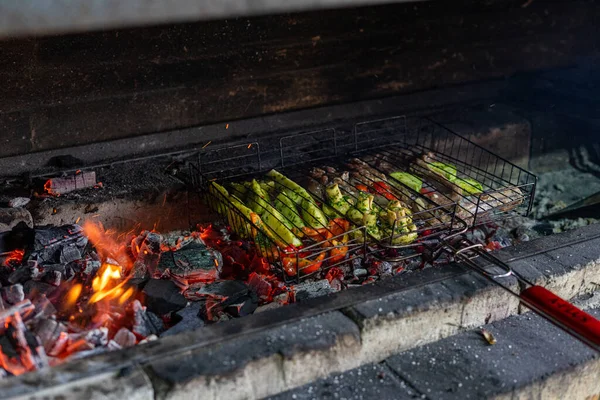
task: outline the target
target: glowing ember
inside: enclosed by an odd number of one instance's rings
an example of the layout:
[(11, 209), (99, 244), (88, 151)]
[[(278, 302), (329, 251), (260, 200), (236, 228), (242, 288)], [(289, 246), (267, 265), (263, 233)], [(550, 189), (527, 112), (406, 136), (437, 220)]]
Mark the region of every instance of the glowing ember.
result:
[(20, 249), (17, 249), (10, 252), (4, 262), (5, 267), (6, 266), (10, 266), (12, 264), (20, 264), (22, 261), (24, 254), (24, 250)]

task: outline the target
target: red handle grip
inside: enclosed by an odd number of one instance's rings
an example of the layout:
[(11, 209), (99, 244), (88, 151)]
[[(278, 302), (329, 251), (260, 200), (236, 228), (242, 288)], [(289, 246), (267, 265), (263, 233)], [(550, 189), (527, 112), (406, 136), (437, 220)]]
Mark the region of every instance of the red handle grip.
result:
[(600, 321), (591, 315), (583, 311), (546, 289), (540, 286), (532, 286), (521, 292), (520, 297), (524, 300), (530, 303), (544, 313), (552, 317), (560, 323), (595, 345), (600, 347)]

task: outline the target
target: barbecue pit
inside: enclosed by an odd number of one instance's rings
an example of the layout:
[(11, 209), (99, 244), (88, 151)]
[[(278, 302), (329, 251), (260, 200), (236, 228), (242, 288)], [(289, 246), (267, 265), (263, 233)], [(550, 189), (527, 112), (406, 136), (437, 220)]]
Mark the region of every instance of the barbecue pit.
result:
[[(594, 4), (581, 1), (576, 8), (557, 2), (465, 5), (444, 19), (449, 9), (442, 5), (398, 4), (182, 24), (75, 33), (71, 24), (50, 23), (62, 35), (12, 38), (0, 42), (12, 62), (0, 67), (7, 77), (6, 104), (1, 115), (7, 144), (0, 160), (4, 170), (2, 254), (0, 383), (10, 396), (60, 393), (64, 384), (96, 390), (81, 383), (95, 374), (117, 390), (176, 396), (202, 380), (214, 398), (232, 388), (242, 397), (272, 395), (330, 373), (381, 360), (395, 352), (532, 308), (597, 350), (596, 319), (544, 291), (543, 286), (567, 300), (594, 291), (598, 269), (593, 251), (574, 264), (560, 260), (560, 268), (545, 265), (543, 277), (520, 264), (536, 264), (535, 256), (565, 249), (557, 258), (596, 241), (593, 188), (597, 185), (593, 109), (588, 98), (595, 78), (594, 45), (581, 40), (593, 26)], [(260, 356), (234, 355), (263, 332), (286, 337)], [(299, 366), (308, 353), (334, 362), (316, 371)], [(221, 370), (210, 362), (193, 366), (189, 353), (243, 368)], [(366, 305), (383, 298), (396, 298), (401, 308), (378, 307), (372, 315)], [(276, 361), (261, 364), (256, 374), (239, 371), (266, 355)], [(293, 342), (304, 328), (317, 344), (306, 347)], [(559, 107), (566, 91), (581, 108)], [(435, 293), (422, 306), (409, 293)], [(419, 325), (418, 319), (428, 314), (444, 323)], [(589, 224), (554, 240), (543, 236)], [(521, 35), (508, 35), (514, 26), (530, 29)], [(557, 24), (564, 39), (549, 41)], [(442, 21), (448, 35), (429, 30)], [(406, 337), (397, 341), (387, 335), (396, 329)], [(585, 180), (585, 190), (574, 187), (573, 179)], [(320, 343), (318, 326), (331, 337)], [(466, 302), (459, 319), (453, 307)], [(447, 315), (435, 315), (436, 307), (446, 307)], [(228, 374), (245, 374), (240, 384)], [(24, 24), (13, 33), (29, 32)], [(570, 204), (554, 200), (562, 195)]]

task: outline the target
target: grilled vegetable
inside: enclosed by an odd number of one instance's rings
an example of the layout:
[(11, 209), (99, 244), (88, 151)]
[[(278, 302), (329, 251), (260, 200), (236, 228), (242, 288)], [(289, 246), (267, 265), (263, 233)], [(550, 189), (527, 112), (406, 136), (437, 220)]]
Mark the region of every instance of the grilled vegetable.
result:
[(283, 266), (284, 270), (288, 276), (295, 276), (299, 271), (301, 276), (304, 275), (310, 274), (319, 270), (327, 252), (323, 251), (314, 259), (303, 258), (294, 256), (282, 257)]
[(272, 170), (266, 174), (273, 179), (278, 183), (288, 189), (298, 196), (293, 196), (293, 200), (298, 204), (303, 200), (305, 200), (311, 203), (315, 202), (314, 200), (306, 190), (296, 183), (282, 174), (275, 170)]
[(345, 215), (352, 205), (352, 202), (349, 196), (343, 196), (337, 183), (326, 187), (326, 194), (329, 205), (343, 215)]
[(413, 190), (419, 193), (423, 185), (422, 180), (415, 176), (406, 172), (398, 171), (396, 172), (391, 172), (390, 175), (393, 178), (399, 181)]
[(331, 241), (333, 247), (332, 247), (330, 251), (329, 258), (327, 262), (329, 266), (337, 264), (341, 262), (345, 259), (346, 255), (348, 252), (349, 248), (347, 244), (348, 242), (348, 236), (346, 233), (340, 241), (334, 240)]
[(252, 180), (250, 190), (247, 197), (247, 203), (250, 207), (253, 210), (260, 215), (263, 215), (267, 206), (269, 206), (267, 194), (263, 190), (259, 183), (255, 180)]
[(292, 225), (288, 227), (298, 236), (300, 236), (301, 230), (305, 225), (297, 210), (296, 204), (294, 202), (287, 194), (288, 190), (286, 189), (277, 196), (275, 200), (274, 205), (275, 209), (279, 211), (291, 224)]
[(457, 168), (453, 165), (437, 161), (433, 161), (427, 164), (428, 169), (452, 182), (456, 178), (457, 172)]
[(210, 193), (212, 193), (217, 199), (211, 199), (211, 202), (214, 202), (213, 206), (214, 206), (217, 212), (221, 215), (226, 215), (227, 211), (227, 206), (222, 201), (229, 198), (229, 193), (224, 187), (220, 185), (215, 182), (211, 182), (208, 189)]
[(452, 182), (461, 188), (470, 195), (474, 195), (478, 194), (483, 193), (483, 185), (477, 181), (471, 178), (457, 178)]
[(367, 233), (377, 240), (379, 240), (382, 238), (382, 234), (377, 224), (377, 215), (373, 213), (368, 213), (368, 212), (363, 214), (363, 224), (365, 225)]
[(323, 228), (327, 226), (328, 220), (324, 213), (312, 202), (304, 199), (301, 204), (301, 214), (303, 219), (308, 226), (315, 228)]
[(229, 184), (231, 186), (233, 194), (240, 198), (244, 198), (248, 192), (248, 190), (251, 186), (251, 182), (249, 182), (242, 184), (234, 182), (233, 182)]
[(283, 241), (285, 244), (284, 248), (290, 245), (298, 247), (302, 245), (302, 242), (293, 233), (288, 226), (285, 225), (290, 223), (282, 214), (273, 207), (268, 204), (266, 204), (262, 219), (265, 225), (279, 238), (279, 242)]

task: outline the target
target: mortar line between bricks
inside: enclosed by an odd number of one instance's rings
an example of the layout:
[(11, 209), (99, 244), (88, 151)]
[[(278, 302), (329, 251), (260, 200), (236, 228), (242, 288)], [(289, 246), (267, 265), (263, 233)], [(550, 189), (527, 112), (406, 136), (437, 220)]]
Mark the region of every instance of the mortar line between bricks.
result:
[(385, 365), (390, 372), (394, 375), (394, 377), (403, 382), (412, 390), (417, 394), (419, 394), (421, 399), (431, 400), (426, 394), (422, 392), (416, 387), (415, 387), (411, 381), (407, 379), (400, 373), (390, 366), (387, 362), (387, 360), (383, 360), (380, 364)]

